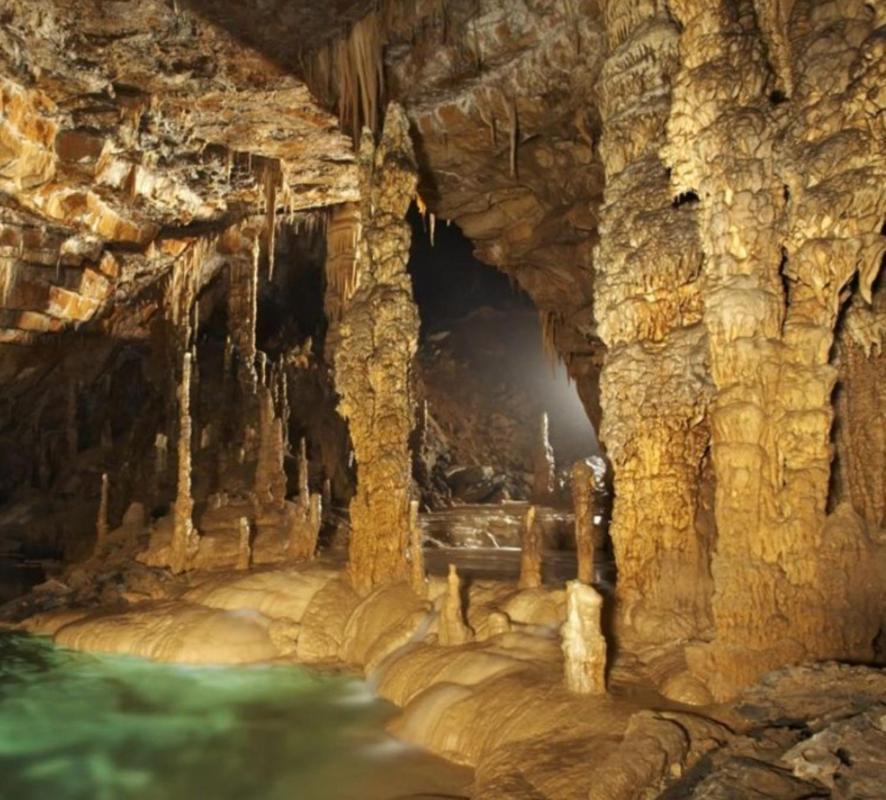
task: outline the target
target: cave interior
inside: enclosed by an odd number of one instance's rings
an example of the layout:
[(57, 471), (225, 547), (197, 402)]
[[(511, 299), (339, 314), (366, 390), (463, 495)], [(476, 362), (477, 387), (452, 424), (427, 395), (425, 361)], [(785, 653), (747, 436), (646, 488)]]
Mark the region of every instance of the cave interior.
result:
[[(473, 797), (479, 800), (886, 797), (886, 287), (886, 5), (858, 0), (272, 0), (3, 0), (0, 33), (0, 673), (40, 636), (40, 652), (121, 655), (189, 665), (274, 665), (348, 672), (391, 706), (388, 734), (426, 756), (390, 756), (390, 785), (364, 797)], [(0, 733), (0, 772), (23, 798), (46, 796), (45, 771), (5, 757)], [(148, 779), (104, 796), (139, 799), (161, 791)], [(269, 776), (231, 795), (277, 798)], [(0, 732), (17, 695), (0, 678)], [(351, 798), (330, 772), (316, 798)], [(100, 796), (85, 777), (76, 797)]]

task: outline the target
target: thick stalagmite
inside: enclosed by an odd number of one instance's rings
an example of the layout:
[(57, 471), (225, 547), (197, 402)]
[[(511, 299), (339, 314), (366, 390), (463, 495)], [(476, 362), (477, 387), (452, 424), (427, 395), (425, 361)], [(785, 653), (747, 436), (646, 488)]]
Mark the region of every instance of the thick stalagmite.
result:
[(886, 72), (874, 17), (864, 3), (796, 2), (793, 12), (798, 39), (793, 45), (793, 91), (790, 104), (774, 104), (770, 69), (752, 8), (724, 1), (679, 0), (671, 8), (684, 27), (680, 39), (681, 66), (663, 154), (672, 168), (672, 193), (695, 192), (699, 199), (698, 228), (704, 256), (704, 325), (708, 335), (711, 375), (716, 391), (711, 410), (712, 458), (716, 481), (717, 546), (713, 558), (715, 639), (687, 653), (691, 669), (722, 697), (773, 667), (806, 657), (869, 659), (878, 621), (870, 603), (876, 598), (865, 543), (850, 526), (826, 526), (831, 453), (832, 394), (837, 373), (830, 361), (834, 329), (846, 286), (857, 273), (860, 294), (867, 297), (885, 248), (880, 233), (885, 210), (886, 143), (872, 124), (870, 98)]
[(610, 530), (619, 572), (617, 615), (618, 632), (627, 639), (668, 644), (699, 633), (707, 627), (710, 586), (707, 569), (711, 532), (700, 522), (700, 500), (703, 457), (710, 437), (706, 414), (709, 392), (705, 330), (702, 324), (701, 253), (695, 228), (696, 211), (692, 202), (674, 203), (666, 167), (659, 155), (671, 102), (671, 85), (678, 66), (678, 28), (661, 3), (631, 3), (609, 0), (603, 5), (611, 53), (604, 63), (598, 84), (603, 130), (600, 151), (607, 177), (600, 217), (600, 242), (596, 250), (595, 307), (599, 334), (608, 347), (601, 380), (603, 417), (601, 436), (613, 466), (614, 500)]
[[(340, 412), (348, 422), (357, 468), (357, 489), (350, 505), (349, 575), (356, 588), (363, 592), (385, 582), (408, 577), (407, 557), (412, 458), (408, 444), (415, 420), (412, 362), (417, 347), (418, 319), (406, 266), (409, 252), (410, 230), (404, 218), (416, 191), (415, 165), (406, 117), (401, 107), (392, 104), (387, 110), (381, 141), (376, 148), (368, 131), (360, 146), (361, 199), (352, 265), (352, 279), (338, 283), (328, 275), (327, 310), (341, 309), (340, 319), (335, 320), (329, 336)], [(344, 295), (335, 292), (335, 286), (344, 287)]]

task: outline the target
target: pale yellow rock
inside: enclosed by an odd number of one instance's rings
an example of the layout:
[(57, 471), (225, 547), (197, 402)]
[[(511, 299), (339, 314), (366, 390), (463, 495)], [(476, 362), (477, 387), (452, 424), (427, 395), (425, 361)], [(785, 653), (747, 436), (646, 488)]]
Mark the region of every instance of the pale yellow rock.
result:
[(601, 631), (602, 598), (596, 590), (580, 581), (571, 581), (566, 585), (567, 608), (566, 619), (560, 630), (563, 650), (566, 685), (570, 691), (580, 694), (604, 694), (606, 690), (607, 645)]

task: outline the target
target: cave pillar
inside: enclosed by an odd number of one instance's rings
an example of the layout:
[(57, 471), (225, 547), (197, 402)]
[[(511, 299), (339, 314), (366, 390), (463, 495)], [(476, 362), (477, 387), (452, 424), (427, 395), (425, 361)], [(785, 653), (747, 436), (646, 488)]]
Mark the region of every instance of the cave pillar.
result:
[(377, 585), (409, 577), (408, 550), (412, 459), (409, 443), (415, 420), (416, 400), (412, 374), (419, 322), (407, 268), (411, 230), (404, 217), (415, 195), (416, 168), (406, 115), (398, 105), (388, 107), (380, 143), (376, 147), (369, 132), (364, 133), (359, 152), (361, 197), (359, 205), (342, 208), (332, 218), (327, 236), (327, 313), (330, 319), (330, 346), (340, 413), (347, 420), (356, 463), (357, 485), (350, 507), (349, 577), (358, 591), (366, 592)]
[(871, 308), (853, 300), (846, 312), (838, 340), (837, 351), (838, 384), (836, 398), (837, 500), (846, 502), (874, 531), (886, 525), (886, 382), (883, 378), (886, 373), (886, 285), (881, 285), (874, 296)]
[(577, 576), (579, 581), (590, 585), (594, 579), (594, 558), (595, 554), (594, 525), (595, 508), (594, 503), (596, 480), (595, 472), (589, 460), (584, 459), (575, 463), (571, 471), (571, 487), (574, 515), (574, 531), (577, 561)]
[[(711, 373), (716, 392), (711, 408), (717, 547), (712, 561), (715, 640), (687, 652), (690, 668), (722, 699), (769, 669), (808, 657), (867, 658), (877, 622), (865, 597), (866, 561), (863, 542), (846, 526), (828, 531), (826, 517), (831, 455), (832, 393), (837, 373), (828, 360), (844, 288), (858, 271), (862, 290), (871, 283), (883, 249), (878, 232), (886, 201), (865, 182), (883, 180), (883, 146), (861, 120), (864, 95), (877, 79), (846, 67), (842, 54), (849, 45), (827, 29), (846, 11), (831, 7), (808, 17), (803, 27), (809, 41), (793, 50), (795, 59), (828, 58), (821, 48), (834, 47), (834, 60), (824, 72), (810, 63), (792, 71), (795, 91), (787, 112), (775, 111), (764, 40), (750, 6), (738, 10), (727, 0), (681, 0), (671, 5), (683, 26), (680, 42), (682, 60), (664, 154), (672, 167), (673, 193), (697, 191), (705, 281), (704, 325), (708, 335)], [(860, 177), (840, 155), (845, 145), (838, 137), (847, 126), (856, 128), (851, 151), (863, 150), (872, 174)], [(833, 103), (845, 112), (829, 117), (822, 112)], [(794, 14), (807, 14), (811, 4), (799, 1)], [(835, 206), (845, 211), (837, 220)]]
[(713, 535), (704, 513), (703, 460), (710, 437), (706, 414), (710, 390), (706, 364), (706, 333), (702, 325), (701, 260), (693, 202), (673, 203), (666, 166), (658, 155), (670, 109), (670, 87), (678, 65), (678, 28), (660, 4), (611, 1), (603, 4), (611, 54), (604, 63), (598, 84), (603, 130), (600, 152), (607, 178), (600, 215), (600, 242), (595, 251), (595, 313), (598, 333), (607, 347), (601, 378), (602, 421), (600, 434), (613, 469), (613, 504), (610, 530), (619, 576), (616, 591), (616, 631), (623, 643), (669, 644), (701, 634), (709, 625), (710, 582), (707, 568)]
[(193, 525), (192, 470), (192, 424), (190, 408), (192, 352), (184, 352), (182, 360), (181, 380), (178, 393), (179, 407), (179, 423), (177, 461), (178, 467), (177, 493), (173, 508), (173, 530), (170, 548), (170, 567), (173, 573), (184, 572), (197, 548), (197, 535)]

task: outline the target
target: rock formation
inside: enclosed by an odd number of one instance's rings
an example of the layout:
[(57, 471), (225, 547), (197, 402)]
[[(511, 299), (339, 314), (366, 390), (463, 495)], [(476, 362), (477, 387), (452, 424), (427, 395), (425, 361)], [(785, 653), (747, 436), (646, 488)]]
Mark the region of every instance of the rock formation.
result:
[(438, 639), (441, 645), (448, 646), (461, 645), (471, 640), (472, 634), (465, 622), (461, 591), (461, 584), (455, 564), (450, 564), (448, 570), (447, 585), (442, 600), (438, 623)]
[(409, 527), (410, 582), (413, 589), (420, 597), (425, 596), (427, 589), (423, 549), (423, 533), (418, 518), (418, 501), (412, 500), (410, 504)]
[(580, 694), (604, 694), (606, 690), (606, 661), (607, 645), (601, 631), (602, 598), (596, 590), (579, 580), (567, 583), (567, 604), (566, 619), (560, 630), (562, 644), (566, 685), (570, 691)]
[(519, 587), (523, 589), (532, 589), (540, 587), (542, 583), (543, 540), (536, 523), (537, 508), (530, 504), (524, 517), (522, 529), (520, 570)]
[(540, 418), (533, 460), (533, 481), (531, 499), (535, 504), (544, 504), (550, 502), (556, 490), (556, 470), (553, 450), (550, 443), (549, 434), (549, 422), (547, 413), (543, 413)]
[(107, 545), (109, 529), (108, 516), (109, 486), (108, 473), (102, 473), (99, 504), (98, 508), (96, 524), (95, 556), (100, 556)]
[(191, 441), (192, 437), (192, 424), (190, 408), (192, 352), (185, 352), (182, 357), (179, 393), (179, 419), (177, 457), (177, 492), (173, 510), (173, 524), (169, 555), (169, 567), (175, 573), (184, 571), (197, 548), (197, 536), (193, 522), (192, 473)]
[(344, 290), (335, 304), (327, 301), (328, 310), (340, 306), (342, 314), (329, 338), (333, 341), (335, 384), (340, 397), (339, 410), (348, 423), (357, 467), (357, 491), (350, 505), (349, 571), (358, 590), (364, 592), (379, 584), (407, 576), (411, 458), (409, 443), (416, 411), (411, 373), (418, 332), (418, 320), (406, 267), (410, 230), (403, 219), (415, 192), (415, 166), (406, 118), (401, 108), (392, 104), (386, 113), (382, 137), (377, 148), (368, 132), (362, 137), (359, 154), (362, 196), (352, 261), (346, 259), (326, 264), (330, 288), (337, 284), (332, 269), (350, 270), (349, 276), (337, 283)]
[[(425, 578), (413, 500), (433, 492), (413, 485), (412, 436), (422, 377), (413, 365), (420, 329), (407, 266), (413, 201), (433, 226), (457, 223), (482, 260), (504, 271), (536, 304), (546, 350), (573, 379), (611, 465), (612, 587), (612, 676), (627, 665), (673, 700), (698, 703), (732, 698), (771, 670), (806, 661), (883, 659), (886, 615), (883, 590), (886, 441), (884, 418), (884, 290), (886, 15), (882, 3), (859, 0), (524, 0), (234, 3), (227, 0), (118, 0), (106, 3), (6, 0), (0, 41), (0, 539), (21, 552), (44, 552), (100, 570), (107, 539), (122, 562), (151, 541), (125, 578), (82, 578), (71, 592), (84, 602), (156, 600), (163, 592), (113, 582), (184, 581), (175, 574), (277, 564), (298, 572), (321, 546), (347, 541), (350, 585), (317, 597), (316, 615), (345, 620), (356, 605), (381, 596), (397, 622), (377, 652), (407, 643), (442, 595), (440, 581)], [(521, 556), (520, 599), (493, 609), (497, 587), (480, 586), (466, 610), (454, 571), (444, 597), (439, 640), (452, 645), (487, 635), (544, 649), (531, 629), (560, 623), (564, 597), (541, 587), (542, 534), (528, 509)], [(572, 474), (579, 583), (569, 585), (564, 644), (570, 688), (599, 691), (599, 599), (592, 589), (594, 549), (610, 551), (603, 529), (594, 528), (591, 476), (581, 463)], [(632, 774), (659, 786), (662, 763), (686, 766), (723, 733), (687, 734), (665, 713), (637, 716), (600, 760), (600, 793), (615, 785), (634, 744), (643, 751)], [(486, 501), (532, 485), (532, 502), (550, 505), (558, 482), (543, 424), (536, 465), (495, 454), (518, 477), (500, 482), (483, 461), (460, 464)], [(137, 502), (152, 514), (131, 538), (108, 530), (108, 485), (113, 484), (113, 515)], [(528, 795), (567, 778), (553, 771), (506, 777)], [(306, 640), (327, 654), (343, 643), (321, 632)], [(279, 640), (298, 651), (304, 635), (280, 623)], [(507, 422), (489, 439), (505, 451), (514, 425)], [(459, 413), (458, 386), (444, 386), (450, 415)], [(429, 413), (420, 435), (427, 450), (435, 422)], [(252, 625), (266, 655), (280, 650)], [(515, 431), (529, 452), (534, 425)], [(494, 763), (477, 780), (499, 786)], [(473, 436), (483, 422), (450, 429)], [(104, 474), (97, 518), (94, 484)], [(302, 438), (297, 466), (288, 445)]]
[(589, 585), (594, 579), (594, 554), (596, 543), (594, 533), (594, 516), (599, 509), (595, 508), (594, 500), (597, 481), (595, 470), (588, 459), (574, 463), (571, 473), (571, 485), (574, 515), (574, 524), (578, 580)]

